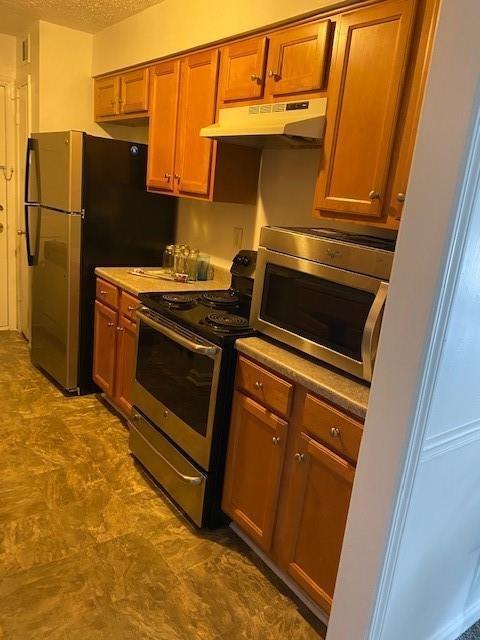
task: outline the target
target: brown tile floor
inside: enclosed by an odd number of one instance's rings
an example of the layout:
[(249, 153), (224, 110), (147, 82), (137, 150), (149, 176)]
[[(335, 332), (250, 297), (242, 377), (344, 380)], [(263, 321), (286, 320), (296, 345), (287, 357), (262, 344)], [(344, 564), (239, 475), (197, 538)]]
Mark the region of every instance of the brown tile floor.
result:
[(16, 333), (0, 333), (0, 639), (11, 640), (107, 640), (139, 639), (172, 640), (280, 640), (312, 640), (324, 637), (324, 630), (300, 604), (289, 597), (282, 585), (230, 530), (223, 530), (200, 535), (191, 528), (143, 478), (128, 455), (127, 433), (122, 423), (93, 396), (66, 398), (42, 375), (30, 365), (27, 345)]

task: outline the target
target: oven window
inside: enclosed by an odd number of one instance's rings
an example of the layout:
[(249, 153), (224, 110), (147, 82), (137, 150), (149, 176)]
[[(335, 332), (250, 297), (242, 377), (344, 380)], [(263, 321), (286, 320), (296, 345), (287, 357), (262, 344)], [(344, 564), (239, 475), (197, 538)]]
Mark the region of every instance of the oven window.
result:
[(367, 317), (375, 298), (374, 294), (290, 269), (267, 263), (266, 268), (260, 318), (270, 323), (361, 362), (361, 343)]
[(204, 355), (195, 354), (147, 325), (140, 322), (136, 376), (136, 380), (151, 394), (199, 434), (206, 436), (214, 365), (214, 360)]

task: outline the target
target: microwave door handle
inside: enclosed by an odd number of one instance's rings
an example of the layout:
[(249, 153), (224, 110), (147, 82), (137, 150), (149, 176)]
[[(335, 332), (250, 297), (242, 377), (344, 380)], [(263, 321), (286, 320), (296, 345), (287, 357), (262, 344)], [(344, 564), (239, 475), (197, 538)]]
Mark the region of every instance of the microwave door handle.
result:
[(166, 336), (192, 352), (211, 357), (213, 357), (217, 355), (219, 351), (218, 347), (199, 344), (189, 339), (183, 335), (164, 325), (155, 321), (149, 317), (142, 313), (143, 307), (136, 311), (136, 316), (143, 322), (155, 330)]
[(374, 348), (374, 336), (376, 335), (379, 323), (381, 319), (388, 291), (388, 283), (382, 281), (375, 298), (367, 318), (361, 344), (361, 350), (364, 372), (364, 379), (371, 381), (373, 372), (374, 356), (373, 350)]

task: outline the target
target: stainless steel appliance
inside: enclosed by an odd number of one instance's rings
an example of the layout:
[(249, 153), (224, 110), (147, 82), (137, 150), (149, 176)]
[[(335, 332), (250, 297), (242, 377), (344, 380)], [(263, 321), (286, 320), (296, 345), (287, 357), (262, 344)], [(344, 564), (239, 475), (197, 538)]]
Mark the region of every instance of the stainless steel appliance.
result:
[(144, 306), (137, 312), (138, 323), (137, 352), (133, 395), (134, 407), (130, 436), (130, 447), (134, 456), (198, 526), (215, 526), (223, 521), (220, 505), (235, 364), (234, 342), (237, 337), (253, 334), (248, 321), (250, 311), (256, 253), (243, 250), (237, 255), (231, 268), (232, 281), (230, 290), (217, 291), (141, 294), (140, 298)]
[(155, 266), (161, 263), (162, 251), (174, 238), (176, 207), (176, 200), (147, 193), (145, 187), (147, 146), (90, 136), (77, 131), (34, 134), (28, 142), (25, 194), (25, 208), (27, 253), (32, 272), (32, 305), (31, 354), (32, 362), (53, 377), (65, 391), (85, 393), (96, 390), (91, 377), (92, 357), (93, 314), (95, 293), (94, 267), (132, 265)]
[(262, 333), (367, 381), (371, 380), (395, 246), (395, 235), (386, 232), (380, 237), (342, 228), (294, 228), (264, 227), (261, 232), (257, 269), (251, 312), (251, 325)]

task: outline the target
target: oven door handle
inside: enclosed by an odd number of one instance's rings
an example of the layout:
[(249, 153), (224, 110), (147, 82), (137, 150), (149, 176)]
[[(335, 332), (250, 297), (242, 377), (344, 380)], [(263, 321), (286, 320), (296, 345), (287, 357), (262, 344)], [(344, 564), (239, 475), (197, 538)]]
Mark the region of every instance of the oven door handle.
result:
[(155, 330), (161, 333), (187, 349), (195, 353), (211, 357), (215, 357), (219, 351), (219, 347), (200, 344), (191, 340), (185, 336), (166, 326), (153, 320), (153, 319), (141, 312), (146, 308), (142, 307), (136, 311), (136, 316), (143, 322)]
[[(188, 484), (196, 486), (201, 485), (203, 478), (199, 476), (190, 476), (183, 474), (164, 456), (154, 447), (136, 428), (136, 434), (151, 448), (153, 448), (155, 452), (163, 461), (180, 479)], [(135, 422), (139, 418), (138, 414), (134, 414), (133, 419)]]
[(361, 344), (361, 349), (364, 373), (365, 380), (372, 380), (374, 360), (374, 338), (377, 332), (382, 315), (388, 291), (388, 283), (381, 282), (375, 298), (367, 318)]

